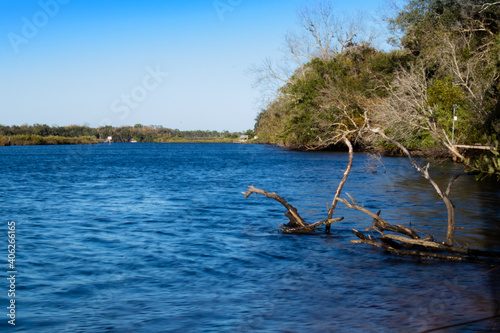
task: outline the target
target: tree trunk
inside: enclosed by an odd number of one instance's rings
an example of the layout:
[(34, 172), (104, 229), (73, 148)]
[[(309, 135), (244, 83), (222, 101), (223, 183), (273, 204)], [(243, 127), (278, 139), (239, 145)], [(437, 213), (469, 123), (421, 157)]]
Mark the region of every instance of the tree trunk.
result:
[(447, 230), (446, 245), (453, 246), (454, 240), (455, 223), (454, 220), (454, 205), (449, 196), (453, 182), (461, 175), (458, 174), (451, 178), (446, 191), (443, 191), (434, 181), (430, 176), (428, 171), (429, 163), (426, 167), (422, 167), (416, 163), (409, 151), (400, 143), (392, 139), (387, 136), (379, 129), (374, 129), (368, 128), (371, 132), (376, 134), (399, 147), (407, 156), (409, 158), (410, 162), (415, 169), (421, 173), (424, 178), (428, 180), (443, 201), (447, 208)]
[[(336, 192), (331, 206), (328, 212), (328, 217), (326, 219), (331, 220), (338, 201), (339, 196), (351, 170), (353, 162), (353, 147), (349, 140), (345, 137), (343, 137), (343, 142), (348, 146), (349, 150), (349, 160), (348, 165), (341, 181), (338, 187)], [(328, 235), (330, 233), (331, 225), (331, 223), (326, 223), (325, 231)]]
[(447, 228), (446, 245), (451, 246), (453, 246), (454, 242), (455, 221), (454, 220), (454, 205), (447, 195), (443, 197), (443, 201), (445, 204), (447, 208), (448, 222)]

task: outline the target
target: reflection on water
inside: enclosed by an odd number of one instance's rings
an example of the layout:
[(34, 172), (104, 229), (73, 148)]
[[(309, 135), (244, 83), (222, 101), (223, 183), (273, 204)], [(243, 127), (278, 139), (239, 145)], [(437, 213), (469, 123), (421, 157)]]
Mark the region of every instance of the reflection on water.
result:
[[(0, 147), (2, 186), (0, 193), (1, 220), (16, 220), (18, 227), (18, 331), (55, 332), (101, 331), (122, 332), (153, 331), (212, 332), (414, 332), (481, 319), (498, 313), (500, 270), (484, 265), (451, 263), (395, 257), (370, 246), (349, 244), (352, 228), (362, 230), (372, 222), (369, 217), (338, 205), (335, 215), (345, 217), (344, 221), (333, 226), (331, 235), (300, 236), (278, 234), (276, 224), (286, 222), (283, 208), (275, 201), (259, 196), (245, 199), (241, 193), (250, 185), (277, 192), (297, 207), (308, 221), (322, 220), (346, 165), (348, 155), (341, 153), (306, 153), (287, 151), (272, 146), (191, 144), (115, 144), (91, 146)], [(353, 170), (344, 190), (370, 210), (382, 209), (382, 214), (389, 222), (408, 224), (444, 240), (446, 226), (446, 209), (426, 180), (410, 169), (405, 158), (383, 158), (386, 173), (367, 167), (368, 155), (356, 154)], [(476, 183), (472, 176), (462, 176), (456, 182), (452, 194), (457, 210), (457, 240), (462, 244), (499, 250), (499, 184), (491, 182)], [(487, 320), (449, 329), (450, 332), (479, 332), (500, 330), (499, 321)], [(433, 177), (444, 187), (457, 166), (446, 163), (433, 170)], [(0, 321), (0, 327), (8, 327), (6, 321)]]

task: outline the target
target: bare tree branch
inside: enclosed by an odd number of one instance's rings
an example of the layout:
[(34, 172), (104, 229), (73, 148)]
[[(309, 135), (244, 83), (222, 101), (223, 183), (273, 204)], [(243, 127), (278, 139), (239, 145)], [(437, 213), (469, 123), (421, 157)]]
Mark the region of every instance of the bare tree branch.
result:
[(402, 150), (406, 154), (414, 168), (421, 173), (424, 178), (428, 180), (433, 187), (436, 192), (440, 197), (443, 201), (447, 208), (448, 217), (447, 230), (446, 244), (449, 246), (453, 246), (454, 240), (455, 223), (454, 216), (454, 205), (449, 197), (449, 193), (453, 182), (459, 176), (454, 177), (450, 182), (446, 191), (444, 193), (441, 189), (434, 181), (430, 176), (428, 170), (429, 164), (425, 167), (421, 167), (413, 158), (407, 148), (402, 145), (398, 142), (390, 138), (386, 135), (379, 129), (373, 129), (369, 128), (370, 131), (380, 136), (386, 140), (392, 143)]
[[(335, 194), (332, 204), (328, 211), (328, 215), (327, 220), (333, 219), (332, 218), (333, 214), (335, 210), (340, 194), (345, 183), (346, 182), (352, 167), (353, 161), (353, 147), (349, 140), (345, 137), (343, 137), (343, 142), (348, 146), (349, 152), (349, 158), (348, 165), (341, 181), (340, 182)], [(330, 224), (329, 222), (326, 226), (326, 233), (330, 233)]]
[(302, 228), (306, 228), (309, 226), (307, 222), (305, 222), (303, 218), (299, 215), (296, 208), (291, 205), (284, 199), (280, 196), (275, 193), (270, 193), (265, 191), (261, 189), (256, 188), (253, 186), (249, 186), (249, 189), (243, 193), (247, 199), (252, 193), (264, 195), (265, 196), (274, 199), (282, 204), (288, 211), (288, 213), (284, 215), (289, 218), (292, 223), (297, 223)]
[[(315, 58), (326, 60), (359, 43), (365, 35), (364, 18), (360, 13), (349, 15), (336, 11), (331, 2), (326, 0), (318, 0), (301, 7), (297, 13), (297, 25), (300, 31), (294, 32), (288, 32), (285, 37), (284, 56), (279, 62), (280, 66), (267, 59), (261, 64), (253, 67), (249, 70), (256, 78), (255, 85), (261, 87), (266, 93), (275, 90), (288, 83), (294, 73), (303, 78), (306, 73), (306, 63)], [(368, 42), (372, 40), (371, 36), (363, 39)]]
[(490, 7), (495, 6), (500, 4), (500, 2), (495, 2), (493, 3), (487, 3), (482, 5), (482, 8), (480, 12), (483, 12), (489, 9)]
[(405, 227), (401, 225), (396, 225), (398, 226), (391, 225), (379, 216), (380, 210), (378, 214), (376, 214), (363, 207), (359, 206), (349, 194), (347, 194), (351, 201), (351, 203), (345, 199), (339, 198), (338, 200), (343, 203), (349, 208), (357, 210), (362, 212), (374, 218), (373, 224), (375, 225), (367, 230), (372, 230), (373, 228), (377, 228), (381, 230), (386, 230), (401, 233), (410, 237), (414, 239), (420, 239), (421, 237), (413, 230), (409, 228)]
[(428, 85), (423, 64), (412, 65), (408, 70), (401, 68), (396, 74), (392, 82), (387, 88), (390, 96), (384, 99), (379, 99), (377, 103), (373, 103), (372, 113), (378, 124), (384, 128), (390, 128), (393, 137), (397, 140), (408, 140), (413, 132), (422, 133), (427, 131), (445, 147), (453, 155), (461, 161), (465, 160), (464, 156), (458, 152), (448, 134), (436, 120), (435, 111), (429, 106), (428, 99)]

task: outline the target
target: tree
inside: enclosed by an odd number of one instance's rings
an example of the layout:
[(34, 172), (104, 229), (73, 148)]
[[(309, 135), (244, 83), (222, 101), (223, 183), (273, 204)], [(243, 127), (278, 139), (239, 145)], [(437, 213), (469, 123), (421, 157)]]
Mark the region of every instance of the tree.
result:
[[(287, 35), (288, 63), (295, 62), (296, 70), (280, 76), (275, 68), (287, 68), (286, 61), (276, 67), (270, 63), (261, 71), (268, 80), (279, 78), (274, 94), (258, 116), (255, 131), (261, 140), (297, 148), (314, 149), (327, 148), (345, 135), (355, 143), (387, 146), (387, 140), (368, 141), (364, 131), (358, 131), (363, 125), (363, 113), (367, 110), (370, 121), (382, 129), (389, 136), (409, 148), (442, 146), (457, 160), (484, 173), (497, 169), (492, 161), (468, 161), (470, 147), (478, 142), (488, 149), (500, 132), (500, 5), (484, 6), (485, 1), (459, 0), (409, 0), (390, 21), (392, 27), (399, 32), (402, 49), (388, 52), (376, 50), (367, 43), (362, 43), (358, 34), (354, 43), (349, 34), (340, 34), (352, 42), (344, 43), (335, 34), (345, 28), (330, 4), (323, 2), (302, 8), (298, 15), (299, 32)], [(352, 25), (349, 31), (356, 31), (357, 25)]]
[(361, 41), (368, 41), (372, 38), (361, 39), (364, 32), (363, 22), (364, 18), (360, 13), (350, 16), (336, 10), (330, 1), (316, 1), (318, 2), (308, 4), (299, 9), (298, 14), (298, 25), (301, 30), (297, 33), (290, 32), (287, 36), (286, 42), (290, 53), (294, 55), (298, 63), (302, 62), (298, 59), (309, 59), (318, 58), (323, 60), (327, 60), (341, 53), (348, 48), (357, 44)]
[(297, 23), (298, 31), (289, 31), (285, 37), (283, 52), (283, 57), (277, 62), (267, 58), (259, 65), (251, 67), (250, 71), (256, 77), (255, 86), (260, 87), (265, 95), (266, 105), (270, 99), (279, 97), (280, 87), (291, 84), (298, 78), (304, 78), (308, 69), (306, 64), (316, 58), (327, 60), (362, 42), (370, 41), (372, 37), (366, 35), (366, 30), (364, 26), (365, 17), (360, 13), (349, 15), (335, 10), (331, 2), (327, 0), (320, 0), (306, 4), (297, 11)]
[(395, 37), (399, 36), (401, 46), (408, 50), (417, 57), (418, 65), (424, 68), (429, 87), (437, 80), (451, 79), (453, 84), (462, 88), (469, 120), (478, 131), (485, 130), (491, 130), (499, 119), (499, 113), (494, 111), (499, 102), (498, 83), (500, 76), (499, 58), (500, 8), (489, 1), (481, 0), (410, 0), (389, 21), (391, 28), (396, 32)]
[(326, 148), (339, 141), (340, 137), (347, 136), (355, 143), (363, 142), (363, 137), (352, 137), (359, 132), (358, 127), (362, 125), (364, 109), (371, 98), (381, 98), (387, 91), (381, 88), (388, 83), (401, 63), (407, 61), (407, 55), (403, 52), (396, 51), (388, 54), (379, 51), (367, 44), (361, 44), (350, 48), (330, 59), (326, 60), (315, 58), (305, 65), (307, 70), (304, 76), (294, 77), (293, 82), (280, 89), (280, 96), (272, 101), (267, 108), (260, 113), (257, 120), (256, 131), (259, 136), (273, 143), (278, 143), (310, 149), (319, 149)]

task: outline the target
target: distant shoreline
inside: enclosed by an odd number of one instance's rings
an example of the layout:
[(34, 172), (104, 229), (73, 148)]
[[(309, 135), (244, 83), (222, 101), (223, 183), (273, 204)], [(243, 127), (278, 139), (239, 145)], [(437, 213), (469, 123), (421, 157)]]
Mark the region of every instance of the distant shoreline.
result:
[(70, 144), (93, 144), (107, 142), (166, 142), (228, 143), (246, 141), (251, 141), (254, 136), (252, 129), (245, 132), (237, 132), (205, 130), (199, 130), (183, 131), (176, 129), (171, 129), (160, 126), (146, 126), (139, 124), (132, 126), (115, 127), (109, 126), (103, 126), (96, 128), (74, 125), (61, 127), (57, 126), (50, 126), (42, 124), (33, 124), (35, 125), (8, 126), (0, 125), (0, 146), (17, 145), (47, 145)]
[[(76, 138), (52, 136), (44, 137), (36, 135), (16, 135), (14, 136), (0, 136), (0, 146), (27, 146), (50, 145), (82, 145), (95, 144), (108, 143), (106, 140), (89, 137), (78, 137)], [(181, 138), (172, 138), (170, 139), (165, 139), (160, 141), (148, 142), (140, 142), (143, 143), (224, 143), (255, 144), (256, 142), (248, 141), (250, 142), (240, 142), (237, 140), (229, 138), (216, 138), (212, 139), (208, 138), (191, 139)], [(111, 143), (128, 143), (135, 144), (131, 142), (112, 142)]]
[(32, 135), (14, 135), (12, 136), (0, 136), (0, 146), (16, 146), (39, 145), (74, 145), (91, 144), (95, 144), (104, 142), (104, 140), (99, 139), (86, 136), (78, 137), (74, 138), (70, 137), (48, 136)]

